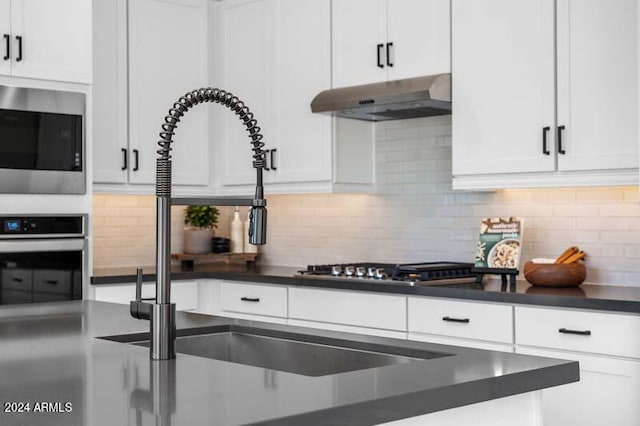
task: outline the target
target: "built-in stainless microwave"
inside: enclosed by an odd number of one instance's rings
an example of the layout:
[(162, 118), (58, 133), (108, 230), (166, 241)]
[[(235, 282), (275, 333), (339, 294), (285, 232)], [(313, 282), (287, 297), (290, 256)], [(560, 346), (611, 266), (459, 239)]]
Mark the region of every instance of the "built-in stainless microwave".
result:
[(0, 86), (0, 193), (43, 194), (86, 194), (85, 139), (85, 95), (80, 93)]

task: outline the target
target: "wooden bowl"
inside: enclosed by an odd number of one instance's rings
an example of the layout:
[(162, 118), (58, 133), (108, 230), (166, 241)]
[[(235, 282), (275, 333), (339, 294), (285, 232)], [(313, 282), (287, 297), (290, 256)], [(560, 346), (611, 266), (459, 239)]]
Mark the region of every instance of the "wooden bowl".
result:
[(568, 264), (550, 264), (527, 262), (524, 266), (524, 276), (527, 281), (534, 286), (547, 287), (576, 287), (583, 283), (586, 277), (586, 268), (583, 262), (579, 262)]

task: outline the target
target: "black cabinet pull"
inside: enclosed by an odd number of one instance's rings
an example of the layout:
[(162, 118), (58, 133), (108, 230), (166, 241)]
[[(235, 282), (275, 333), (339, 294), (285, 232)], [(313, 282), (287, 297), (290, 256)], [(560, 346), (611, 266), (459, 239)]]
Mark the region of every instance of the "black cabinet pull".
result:
[(386, 63), (389, 67), (393, 67), (394, 65), (391, 61), (391, 52), (390, 50), (392, 46), (393, 48), (393, 44), (392, 42), (388, 42), (386, 45)]
[(270, 150), (266, 149), (268, 150), (264, 150), (265, 154), (265, 166), (263, 170), (268, 171), (270, 171), (271, 170), (268, 165), (270, 156), (269, 158), (268, 154), (270, 153)]
[(3, 35), (5, 42), (5, 55), (3, 58), (5, 61), (10, 59), (10, 36), (9, 34), (5, 34)]
[(259, 298), (255, 298), (243, 297), (242, 296), (241, 301), (252, 302), (259, 302), (260, 300)]
[(562, 146), (562, 135), (565, 128), (565, 127), (566, 126), (562, 125), (557, 127), (557, 135), (558, 153), (564, 155), (566, 154), (566, 152)]
[(15, 282), (19, 282), (19, 283), (23, 282), (23, 279), (22, 278), (18, 278), (14, 277), (13, 280)]
[(470, 319), (466, 318), (455, 318), (446, 316), (442, 318), (442, 320), (447, 322), (466, 323), (470, 323)]
[(134, 166), (133, 171), (138, 171), (139, 169), (139, 150), (135, 149), (133, 150), (134, 156)]
[(543, 147), (542, 151), (544, 155), (550, 155), (550, 151), (548, 150), (547, 141), (547, 137), (549, 130), (550, 132), (550, 128), (548, 125), (547, 127), (543, 127), (542, 132), (542, 137)]
[(127, 149), (123, 148), (121, 148), (121, 149), (123, 156), (123, 165), (120, 169), (124, 171), (128, 168), (128, 160)]
[(270, 153), (271, 170), (276, 171), (277, 169), (277, 167), (275, 165), (275, 159), (274, 155), (277, 150), (278, 149), (272, 149)]
[(46, 280), (45, 282), (46, 284), (57, 285), (59, 282), (56, 280)]
[(560, 328), (558, 331), (560, 332), (558, 333), (568, 334), (581, 335), (585, 336), (589, 336), (591, 335), (591, 331), (589, 330), (582, 331), (576, 330), (572, 330), (564, 328)]
[(383, 44), (378, 44), (377, 47), (377, 66), (380, 68), (384, 68), (384, 66), (381, 61), (382, 50), (384, 46)]
[(17, 62), (19, 62), (23, 60), (23, 37), (21, 36), (16, 36), (16, 40), (18, 41), (18, 55), (16, 59)]

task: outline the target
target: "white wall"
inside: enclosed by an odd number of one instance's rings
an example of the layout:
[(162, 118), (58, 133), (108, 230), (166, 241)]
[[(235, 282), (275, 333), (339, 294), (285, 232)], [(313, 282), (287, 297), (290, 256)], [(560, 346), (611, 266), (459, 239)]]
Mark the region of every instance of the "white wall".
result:
[[(520, 216), (525, 218), (525, 240), (523, 257), (525, 261), (534, 257), (555, 257), (570, 245), (578, 245), (588, 253), (588, 282), (640, 286), (640, 205), (637, 187), (501, 191), (489, 193), (451, 191), (451, 143), (450, 116), (378, 123), (377, 128), (377, 178), (380, 195), (290, 195), (268, 196), (269, 212), (268, 245), (261, 248), (263, 264), (302, 266), (307, 264), (353, 261), (403, 262), (448, 260), (472, 262), (481, 217), (490, 216)], [(153, 253), (154, 231), (130, 231), (116, 228), (137, 223), (153, 223), (153, 207), (136, 210), (108, 210), (106, 219), (103, 208), (123, 197), (95, 196), (94, 201), (96, 246), (94, 259), (96, 267), (154, 263)], [(227, 235), (231, 210), (225, 208), (218, 235)], [(177, 218), (174, 222), (174, 243), (181, 244), (181, 222)], [(150, 217), (123, 221), (118, 216), (136, 217), (138, 213)], [(118, 245), (117, 251), (104, 245)]]

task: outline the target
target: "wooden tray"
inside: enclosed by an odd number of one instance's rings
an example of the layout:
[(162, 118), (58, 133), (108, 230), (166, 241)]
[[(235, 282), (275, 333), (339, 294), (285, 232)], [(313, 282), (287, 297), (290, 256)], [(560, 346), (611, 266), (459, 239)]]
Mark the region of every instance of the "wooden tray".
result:
[(255, 262), (258, 256), (258, 253), (219, 253), (197, 254), (176, 253), (171, 255), (172, 259), (180, 261), (183, 267), (193, 267), (195, 262), (202, 263), (223, 263), (227, 264), (232, 263), (247, 263), (247, 265)]

